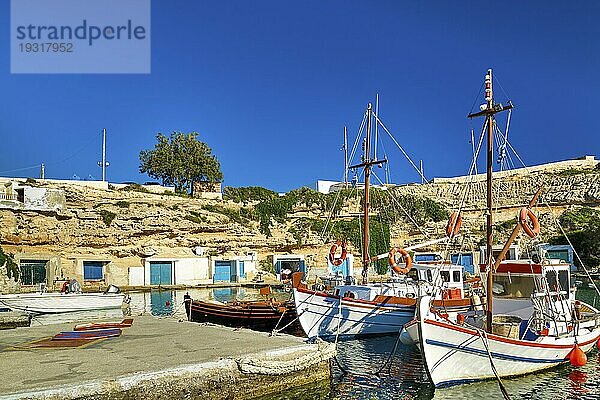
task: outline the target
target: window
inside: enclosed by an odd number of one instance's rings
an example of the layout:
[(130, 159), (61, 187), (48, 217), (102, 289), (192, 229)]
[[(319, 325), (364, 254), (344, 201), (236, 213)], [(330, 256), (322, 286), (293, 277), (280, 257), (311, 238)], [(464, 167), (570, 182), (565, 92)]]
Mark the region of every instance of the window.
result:
[(513, 274), (511, 275), (498, 274), (494, 275), (493, 290), (494, 295), (505, 298), (529, 298), (536, 288), (534, 275), (517, 275)]
[(449, 282), (450, 280), (450, 272), (448, 271), (440, 271), (440, 275), (443, 282)]
[(418, 271), (415, 269), (411, 269), (406, 275), (407, 277), (412, 279), (415, 280), (419, 280)]
[[(565, 291), (569, 290), (569, 283), (568, 272), (564, 270), (558, 271), (547, 271), (546, 274), (546, 278), (548, 285), (550, 291)], [(558, 272), (558, 281), (557, 278), (557, 272)]]
[(103, 261), (84, 261), (83, 263), (84, 281), (95, 281), (103, 279)]
[(461, 282), (461, 272), (459, 271), (453, 271), (453, 282)]
[(27, 286), (31, 286), (46, 282), (46, 267), (47, 261), (43, 260), (21, 260), (19, 267), (20, 267), (20, 274), (21, 284)]

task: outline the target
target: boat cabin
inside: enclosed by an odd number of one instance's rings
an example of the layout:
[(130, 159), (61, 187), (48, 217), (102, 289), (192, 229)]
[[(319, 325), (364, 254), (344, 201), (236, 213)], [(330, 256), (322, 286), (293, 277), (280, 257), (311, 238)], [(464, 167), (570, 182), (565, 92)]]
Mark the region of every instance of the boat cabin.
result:
[[(559, 260), (553, 259), (546, 259), (539, 263), (535, 263), (530, 260), (509, 260), (501, 262), (494, 273), (492, 289), (494, 298), (493, 307), (494, 314), (507, 314), (516, 315), (524, 319), (530, 319), (536, 313), (560, 315), (559, 319), (563, 321), (571, 321), (570, 305), (575, 299), (575, 287), (570, 275), (570, 265)], [(481, 265), (481, 270), (484, 275), (481, 279), (486, 280), (486, 265)]]
[(406, 299), (410, 302), (411, 300), (423, 295), (432, 294), (434, 287), (441, 287), (442, 291), (437, 291), (436, 297), (447, 300), (452, 299), (464, 299), (463, 266), (452, 264), (419, 264), (415, 263), (407, 275), (398, 275), (393, 272), (392, 279), (388, 282), (384, 282), (380, 284), (367, 286), (359, 285), (339, 285), (335, 290), (336, 295), (370, 301), (374, 300), (378, 296), (392, 296)]

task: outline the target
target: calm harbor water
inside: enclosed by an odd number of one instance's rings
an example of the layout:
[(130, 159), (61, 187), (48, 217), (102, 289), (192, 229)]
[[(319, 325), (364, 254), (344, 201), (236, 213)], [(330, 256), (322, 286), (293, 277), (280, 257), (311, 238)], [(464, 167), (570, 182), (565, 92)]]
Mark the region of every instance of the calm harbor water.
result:
[[(296, 399), (301, 400), (320, 399), (502, 399), (496, 381), (483, 382), (437, 390), (428, 381), (419, 352), (416, 348), (398, 345), (393, 355), (397, 337), (388, 336), (345, 341), (338, 343), (338, 356), (332, 366), (333, 380), (298, 388), (275, 395), (265, 397), (260, 400), (273, 400)], [(549, 371), (503, 381), (512, 399), (600, 399), (600, 353), (596, 349), (588, 355), (587, 366), (576, 369), (568, 365)], [(167, 318), (185, 319), (185, 312), (182, 304), (185, 291), (157, 291), (131, 293), (130, 310), (125, 312), (134, 316), (145, 313)], [(188, 290), (192, 298), (213, 299), (224, 301), (232, 299), (254, 299), (258, 297), (258, 290), (241, 288), (223, 289), (200, 289)], [(102, 312), (76, 313), (60, 316), (46, 316), (35, 318), (31, 324), (38, 324), (118, 318), (124, 315), (123, 309)], [(600, 304), (600, 299), (594, 300), (594, 291), (585, 288), (578, 291), (578, 297), (588, 302)], [(290, 293), (279, 293), (278, 297), (286, 298)]]

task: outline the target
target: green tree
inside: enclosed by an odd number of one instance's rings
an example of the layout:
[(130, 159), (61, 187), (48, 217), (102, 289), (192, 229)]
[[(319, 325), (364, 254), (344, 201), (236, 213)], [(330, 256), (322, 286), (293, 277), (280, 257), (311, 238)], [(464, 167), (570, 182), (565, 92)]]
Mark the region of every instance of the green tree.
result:
[[(583, 207), (564, 212), (559, 219), (571, 242), (587, 268), (592, 268), (600, 265), (600, 210), (593, 209), (588, 207)], [(561, 234), (550, 239), (550, 244), (568, 244), (567, 240)], [(575, 265), (580, 266), (579, 260), (575, 259)]]
[(223, 178), (219, 162), (208, 145), (198, 139), (198, 133), (194, 132), (185, 134), (181, 132), (174, 132), (168, 137), (161, 133), (156, 136), (157, 142), (153, 150), (141, 150), (140, 155), (140, 172), (147, 173), (150, 177), (161, 180), (163, 185), (174, 185), (177, 192), (188, 192), (194, 181), (220, 182)]

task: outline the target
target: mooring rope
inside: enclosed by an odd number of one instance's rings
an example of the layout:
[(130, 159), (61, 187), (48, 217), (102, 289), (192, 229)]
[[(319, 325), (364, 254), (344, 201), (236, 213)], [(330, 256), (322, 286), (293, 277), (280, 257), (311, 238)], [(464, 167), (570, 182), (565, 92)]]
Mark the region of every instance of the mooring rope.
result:
[(487, 340), (487, 333), (483, 330), (477, 330), (477, 331), (482, 340), (482, 342), (486, 350), (490, 363), (491, 369), (494, 374), (499, 385), (500, 390), (505, 400), (512, 400), (500, 377), (495, 366), (491, 353), (488, 346)]

